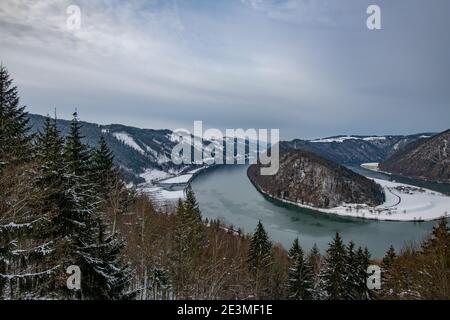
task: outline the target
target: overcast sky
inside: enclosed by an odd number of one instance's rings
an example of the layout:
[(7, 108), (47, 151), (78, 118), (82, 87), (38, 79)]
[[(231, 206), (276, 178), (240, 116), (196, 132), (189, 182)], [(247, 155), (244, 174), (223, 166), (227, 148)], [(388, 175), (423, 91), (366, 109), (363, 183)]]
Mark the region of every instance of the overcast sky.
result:
[[(282, 139), (323, 137), (338, 134), (400, 134), (444, 130), (450, 128), (450, 1), (446, 0), (220, 0), (168, 0), (162, 1), (58, 0), (0, 0), (0, 59), (9, 69), (30, 112), (42, 114), (52, 113), (55, 107), (60, 118), (68, 118), (76, 107), (82, 120), (104, 124), (119, 123), (146, 128), (191, 128), (194, 120), (202, 120), (206, 128), (279, 128)], [(366, 28), (366, 9), (371, 3), (381, 6), (382, 30), (371, 31)], [(81, 30), (67, 31), (67, 6), (75, 4), (81, 8)]]

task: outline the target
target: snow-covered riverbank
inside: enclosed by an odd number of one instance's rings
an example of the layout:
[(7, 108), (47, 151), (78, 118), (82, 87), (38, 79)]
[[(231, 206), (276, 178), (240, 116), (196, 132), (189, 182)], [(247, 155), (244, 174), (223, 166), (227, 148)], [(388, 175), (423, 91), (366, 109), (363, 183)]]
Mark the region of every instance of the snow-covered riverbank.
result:
[(450, 211), (450, 197), (440, 193), (430, 190), (410, 185), (378, 179), (371, 179), (383, 187), (386, 195), (386, 200), (381, 206), (373, 207), (363, 204), (344, 204), (338, 207), (327, 209), (319, 208), (277, 198), (261, 190), (260, 192), (279, 201), (301, 207), (321, 212), (343, 216), (377, 220), (394, 221), (427, 221), (436, 220), (442, 217), (449, 217)]
[(186, 172), (182, 174), (173, 174), (163, 171), (155, 169), (148, 169), (140, 176), (147, 181), (137, 186), (137, 189), (141, 192), (148, 194), (151, 199), (158, 203), (162, 203), (173, 202), (179, 199), (184, 199), (184, 189), (195, 176), (201, 171), (207, 168), (206, 166)]

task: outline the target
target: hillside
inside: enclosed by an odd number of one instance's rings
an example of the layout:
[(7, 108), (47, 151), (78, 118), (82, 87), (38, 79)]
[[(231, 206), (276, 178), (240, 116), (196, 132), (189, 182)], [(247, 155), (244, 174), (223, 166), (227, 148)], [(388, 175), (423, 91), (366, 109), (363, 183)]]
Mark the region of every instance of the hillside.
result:
[(394, 174), (411, 178), (450, 183), (450, 130), (448, 130), (423, 141), (418, 141), (409, 145), (404, 149), (394, 154), (385, 161), (380, 164), (380, 169)]
[(320, 139), (310, 140), (305, 140), (297, 139), (290, 141), (285, 141), (281, 143), (281, 148), (286, 150), (299, 149), (310, 151), (332, 161), (342, 164), (359, 164), (369, 162), (381, 162), (394, 153), (404, 148), (409, 144), (416, 141), (424, 140), (433, 135), (429, 133), (422, 133), (413, 135), (367, 136), (338, 136)]
[[(167, 130), (162, 130), (142, 129), (118, 124), (102, 125), (86, 122), (82, 122), (82, 133), (84, 137), (84, 142), (93, 147), (96, 146), (101, 135), (103, 135), (114, 154), (116, 164), (122, 171), (128, 181), (136, 183), (145, 182), (145, 180), (142, 176), (146, 169), (154, 169), (167, 172), (178, 173), (182, 171), (186, 171), (190, 169), (185, 166), (176, 165), (170, 160), (172, 147), (177, 143), (170, 139), (173, 131)], [(44, 123), (45, 117), (41, 115), (31, 114), (29, 115), (31, 130), (34, 132), (41, 130)], [(66, 120), (58, 119), (57, 124), (60, 131), (64, 137), (68, 134), (70, 126), (70, 121)]]
[(277, 174), (273, 176), (264, 176), (260, 175), (260, 164), (250, 166), (247, 173), (253, 184), (262, 192), (278, 199), (319, 208), (332, 208), (340, 205), (344, 203), (351, 203), (366, 204), (372, 206), (376, 206), (384, 202), (385, 198), (384, 192), (380, 186), (374, 182), (340, 165), (334, 163), (310, 152), (302, 150), (291, 150), (293, 151), (283, 152), (280, 157), (280, 168)]

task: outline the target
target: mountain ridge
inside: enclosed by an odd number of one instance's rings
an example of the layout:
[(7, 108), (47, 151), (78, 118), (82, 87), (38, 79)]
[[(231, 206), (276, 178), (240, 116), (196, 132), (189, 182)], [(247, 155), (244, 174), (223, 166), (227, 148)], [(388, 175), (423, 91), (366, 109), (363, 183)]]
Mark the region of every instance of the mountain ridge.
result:
[(392, 155), (380, 164), (380, 169), (393, 174), (409, 178), (447, 183), (450, 183), (450, 129), (435, 135), (429, 139), (412, 143), (402, 150)]

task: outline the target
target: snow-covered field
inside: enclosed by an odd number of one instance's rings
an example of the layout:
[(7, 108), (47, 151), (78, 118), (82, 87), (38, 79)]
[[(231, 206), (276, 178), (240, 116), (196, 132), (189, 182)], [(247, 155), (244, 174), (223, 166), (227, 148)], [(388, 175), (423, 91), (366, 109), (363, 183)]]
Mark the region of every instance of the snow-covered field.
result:
[(378, 179), (371, 179), (383, 187), (386, 195), (386, 200), (381, 206), (373, 207), (363, 204), (344, 204), (338, 207), (327, 209), (317, 208), (285, 200), (279, 199), (280, 201), (302, 207), (326, 213), (352, 217), (380, 220), (399, 221), (424, 221), (435, 220), (444, 217), (448, 217), (450, 213), (450, 197), (438, 192), (410, 185)]
[(188, 174), (184, 174), (170, 178), (159, 181), (159, 184), (163, 185), (182, 184), (187, 184), (192, 178), (194, 174), (192, 173), (186, 173)]
[(161, 204), (162, 203), (173, 202), (179, 199), (184, 199), (184, 190), (167, 190), (161, 187), (155, 186), (144, 186), (138, 189), (140, 190), (140, 191), (149, 195), (149, 197), (157, 203)]
[(174, 176), (173, 174), (163, 171), (155, 169), (147, 169), (140, 176), (146, 180), (146, 182), (139, 185), (138, 190), (149, 195), (154, 201), (161, 204), (162, 203), (172, 202), (179, 199), (184, 199), (184, 188), (176, 190), (169, 190), (168, 187), (175, 185), (187, 185), (196, 173), (206, 168), (204, 167), (200, 167), (183, 174)]
[(155, 169), (147, 169), (139, 176), (145, 179), (146, 183), (153, 183), (163, 179), (165, 179), (171, 176), (171, 174), (167, 172)]

